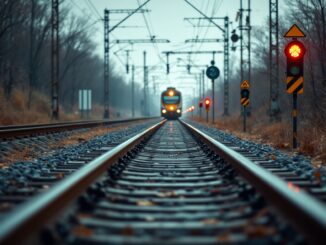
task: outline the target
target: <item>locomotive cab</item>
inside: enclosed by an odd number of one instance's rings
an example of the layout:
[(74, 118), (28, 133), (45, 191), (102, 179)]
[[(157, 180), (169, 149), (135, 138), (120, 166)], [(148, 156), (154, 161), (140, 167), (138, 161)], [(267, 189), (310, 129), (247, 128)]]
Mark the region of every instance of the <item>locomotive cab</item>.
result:
[(182, 114), (182, 100), (181, 93), (173, 87), (170, 87), (166, 89), (166, 90), (162, 92), (161, 97), (161, 116), (167, 119), (175, 119), (179, 118)]

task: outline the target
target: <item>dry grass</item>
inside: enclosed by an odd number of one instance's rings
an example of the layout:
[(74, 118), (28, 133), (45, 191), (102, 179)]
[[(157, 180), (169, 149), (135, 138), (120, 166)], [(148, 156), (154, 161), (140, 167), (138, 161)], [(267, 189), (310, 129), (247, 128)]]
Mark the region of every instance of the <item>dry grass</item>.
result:
[[(28, 94), (26, 90), (20, 89), (14, 89), (10, 98), (8, 102), (4, 94), (3, 88), (0, 87), (0, 125), (12, 125), (27, 124), (48, 123), (53, 122), (51, 118), (50, 111), (51, 105), (49, 97), (45, 96), (45, 95), (38, 92), (34, 91), (32, 95), (32, 101), (31, 106), (32, 107), (28, 108)], [(62, 107), (60, 107), (60, 121), (73, 121), (80, 120), (80, 116), (77, 109), (75, 113), (66, 113)], [(103, 113), (103, 109), (99, 106), (95, 104), (92, 114), (89, 119), (95, 119), (102, 118)]]
[[(32, 102), (30, 108), (28, 108), (28, 90), (20, 89), (14, 89), (11, 96), (9, 100), (5, 97), (3, 88), (0, 85), (0, 125), (15, 125), (26, 124), (49, 123), (54, 122), (51, 118), (51, 103), (49, 97), (37, 91), (33, 91), (32, 96)], [(76, 121), (81, 120), (81, 116), (79, 112), (77, 107), (73, 109), (73, 113), (67, 113), (61, 105), (59, 109), (60, 113), (60, 121)], [(83, 118), (89, 120), (101, 119), (103, 116), (103, 106), (95, 103), (92, 107), (92, 111), (88, 118)], [(110, 119), (114, 119), (118, 118), (116, 108), (110, 108)], [(127, 116), (123, 112), (119, 117)]]
[(9, 101), (7, 101), (4, 95), (3, 89), (1, 87), (0, 92), (0, 124), (3, 125), (21, 124), (30, 123), (45, 123), (50, 121), (50, 116), (48, 111), (49, 105), (49, 101), (42, 95), (37, 92), (33, 93), (33, 102), (30, 109), (28, 109), (28, 103), (27, 94), (22, 90), (15, 89), (13, 92), (11, 97)]
[[(293, 154), (292, 147), (292, 126), (290, 122), (276, 122), (270, 123), (268, 116), (260, 116), (264, 113), (258, 113), (259, 117), (254, 115), (248, 118), (247, 127), (247, 132), (243, 132), (242, 116), (233, 116), (226, 118), (219, 117), (214, 125), (216, 127), (231, 133), (243, 139), (249, 140), (270, 145), (274, 147), (285, 151), (289, 154)], [(317, 126), (316, 123), (303, 122), (298, 125), (298, 137), (299, 147), (297, 151), (298, 152), (312, 157), (312, 162), (314, 166), (318, 167), (322, 165), (326, 166), (326, 126), (319, 123)], [(195, 120), (205, 123), (205, 121), (197, 117)]]

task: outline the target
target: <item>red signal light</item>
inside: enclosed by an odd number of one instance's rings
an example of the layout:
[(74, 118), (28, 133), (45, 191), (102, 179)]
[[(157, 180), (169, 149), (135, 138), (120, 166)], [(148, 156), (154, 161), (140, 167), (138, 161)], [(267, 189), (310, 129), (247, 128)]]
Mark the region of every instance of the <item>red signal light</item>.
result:
[(208, 98), (206, 98), (204, 102), (205, 104), (206, 111), (208, 112), (210, 107), (211, 100)]
[(305, 46), (300, 41), (296, 40), (295, 40), (288, 43), (284, 50), (285, 54), (287, 58), (287, 68), (286, 73), (288, 77), (298, 77), (303, 76), (304, 69), (303, 65), (304, 57), (306, 50)]
[(296, 58), (300, 56), (302, 52), (301, 48), (296, 44), (294, 44), (288, 48), (290, 49), (288, 50), (291, 57)]
[(285, 54), (288, 58), (295, 59), (299, 59), (303, 57), (305, 53), (306, 50), (303, 44), (300, 42), (296, 40), (291, 42), (286, 46), (285, 50)]

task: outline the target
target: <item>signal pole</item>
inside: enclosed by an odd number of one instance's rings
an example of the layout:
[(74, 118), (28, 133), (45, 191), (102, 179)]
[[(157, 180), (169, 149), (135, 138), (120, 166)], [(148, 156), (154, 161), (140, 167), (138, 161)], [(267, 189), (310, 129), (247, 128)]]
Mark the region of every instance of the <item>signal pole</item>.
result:
[(287, 58), (287, 67), (286, 72), (287, 76), (286, 80), (287, 86), (287, 93), (293, 94), (293, 104), (292, 117), (293, 123), (292, 121), (293, 131), (293, 149), (296, 149), (298, 145), (297, 138), (297, 113), (298, 115), (297, 106), (297, 94), (303, 94), (304, 90), (304, 56), (306, 52), (306, 49), (302, 42), (298, 41), (297, 38), (302, 38), (306, 35), (301, 31), (299, 27), (294, 24), (290, 29), (284, 36), (286, 38), (292, 38), (292, 42), (288, 43), (284, 50), (285, 54)]
[(51, 92), (52, 96), (52, 119), (58, 120), (59, 118), (59, 0), (52, 0), (52, 19), (51, 17), (52, 25), (52, 32), (51, 53), (51, 74), (52, 88)]

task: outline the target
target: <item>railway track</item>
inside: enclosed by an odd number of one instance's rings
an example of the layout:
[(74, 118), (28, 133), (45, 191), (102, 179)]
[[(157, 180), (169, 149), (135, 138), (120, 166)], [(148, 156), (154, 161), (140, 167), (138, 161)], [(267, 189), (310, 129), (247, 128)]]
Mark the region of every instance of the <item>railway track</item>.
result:
[(31, 242), (71, 244), (194, 244), (241, 243), (270, 244), (285, 243), (298, 244), (307, 242), (322, 244), (326, 237), (326, 210), (324, 204), (299, 189), (289, 187), (287, 183), (244, 156), (228, 147), (216, 141), (185, 122), (171, 121), (163, 121), (105, 153), (55, 185), (47, 192), (43, 193), (18, 207), (15, 211), (2, 218), (0, 234), (0, 243), (11, 244), (30, 241)]
[(151, 118), (132, 118), (134, 119), (111, 120), (104, 120), (82, 121), (65, 122), (46, 124), (35, 124), (27, 125), (5, 126), (0, 126), (0, 139), (9, 139), (11, 138), (27, 136), (44, 134), (64, 131), (85, 128), (90, 128), (118, 124), (150, 119)]
[(302, 155), (295, 155), (291, 157), (288, 156), (283, 153), (277, 152), (273, 149), (265, 145), (257, 144), (251, 142), (247, 142), (226, 134), (225, 132), (203, 126), (203, 125), (189, 121), (190, 124), (204, 132), (209, 136), (251, 160), (251, 161), (283, 179), (288, 184), (289, 188), (297, 189), (297, 191), (304, 190), (326, 204), (326, 191), (325, 180), (322, 180), (326, 177), (322, 170), (313, 168), (310, 160), (306, 157)]

